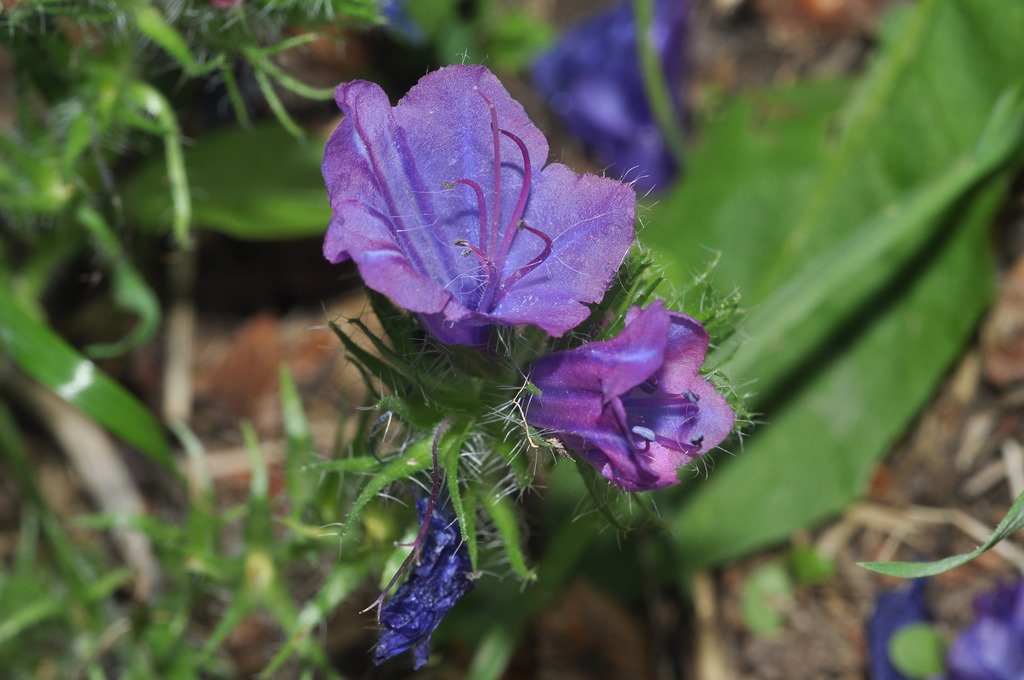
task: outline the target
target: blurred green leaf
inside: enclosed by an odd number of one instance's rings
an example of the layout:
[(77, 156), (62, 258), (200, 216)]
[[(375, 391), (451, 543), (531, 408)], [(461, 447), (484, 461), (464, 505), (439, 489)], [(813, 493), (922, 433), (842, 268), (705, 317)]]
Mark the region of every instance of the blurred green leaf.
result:
[(903, 198), (930, 185), (945, 191), (945, 210), (936, 210), (925, 242), (911, 261), (892, 271), (879, 292), (840, 309), (818, 304), (811, 318), (791, 320), (792, 335), (780, 340), (811, 348), (792, 369), (761, 383), (761, 367), (769, 378), (775, 357), (769, 352), (742, 362), (750, 371), (729, 376), (757, 394), (751, 403), (764, 423), (731, 459), (719, 457), (710, 480), (690, 483), (675, 517), (674, 533), (688, 568), (711, 564), (779, 539), (844, 507), (862, 491), (874, 463), (922, 406), (969, 336), (988, 301), (993, 285), (993, 267), (985, 230), (1005, 193), (1007, 171), (979, 183), (944, 187), (942, 178), (959, 173), (954, 164), (979, 143), (999, 97), (1024, 74), (1024, 53), (1017, 48), (1024, 21), (1024, 7), (995, 1), (926, 0), (888, 26), (887, 42), (838, 123), (835, 112), (844, 85), (823, 84), (755, 95), (732, 105), (702, 133), (702, 143), (691, 152), (687, 183), (652, 209), (643, 238), (673, 257), (673, 272), (678, 278), (700, 268), (711, 247), (724, 253), (715, 274), (720, 288), (739, 287), (764, 320), (788, 301), (769, 297), (795, 273), (821, 264), (818, 259), (859, 234)]
[(508, 496), (498, 497), (492, 493), (484, 496), (481, 503), (482, 507), (493, 523), (502, 541), (505, 553), (517, 575), (524, 581), (534, 581), (537, 577), (535, 571), (527, 566), (523, 546), (518, 514)]
[(364, 581), (368, 571), (366, 563), (349, 564), (340, 562), (333, 569), (327, 579), (313, 598), (304, 605), (297, 617), (297, 624), (291, 632), (287, 641), (263, 671), (261, 677), (273, 677), (278, 668), (301, 646), (311, 641), (313, 631), (324, 622), (345, 598), (352, 594)]
[(888, 645), (888, 654), (894, 668), (904, 676), (914, 679), (922, 679), (936, 676), (944, 670), (945, 645), (939, 631), (932, 625), (920, 623), (913, 623), (904, 626), (897, 630), (890, 639)]
[[(127, 122), (144, 131), (149, 130), (162, 136), (164, 143), (164, 174), (161, 180), (161, 188), (164, 196), (169, 192), (171, 200), (169, 221), (172, 233), (181, 248), (188, 245), (189, 230), (192, 224), (194, 214), (190, 187), (183, 156), (182, 141), (177, 117), (169, 100), (158, 90), (147, 82), (137, 81), (130, 84), (125, 91), (125, 100), (147, 116), (152, 117), (156, 124), (154, 128), (145, 117), (133, 116), (132, 109), (126, 109), (122, 114)], [(131, 196), (133, 191), (127, 190), (125, 196)]]
[(175, 473), (176, 468), (161, 427), (150, 411), (124, 388), (98, 369), (94, 363), (80, 355), (77, 351), (43, 324), (24, 311), (5, 289), (0, 288), (0, 346), (24, 371), (68, 402), (79, 408), (113, 433)]
[(186, 41), (178, 31), (168, 23), (158, 8), (150, 4), (147, 0), (138, 0), (132, 3), (133, 17), (137, 26), (142, 34), (150, 39), (172, 56), (186, 72), (195, 74), (200, 72), (199, 66), (194, 58)]
[(760, 635), (769, 635), (783, 628), (785, 611), (794, 604), (793, 583), (784, 565), (778, 561), (771, 561), (749, 574), (743, 584), (740, 604), (744, 622), (751, 632)]
[[(321, 234), (325, 231), (331, 212), (320, 172), (324, 141), (301, 141), (275, 123), (246, 130), (236, 127), (200, 138), (184, 155), (184, 165), (192, 198), (192, 216), (196, 225), (242, 239), (255, 240), (294, 238)], [(145, 228), (161, 231), (166, 229), (172, 209), (167, 194), (167, 167), (159, 158), (146, 163), (123, 187), (125, 217)]]
[(727, 357), (720, 368), (728, 374), (740, 376), (757, 375), (762, 385), (777, 386), (787, 373), (826, 342), (838, 324), (856, 311), (857, 307), (888, 286), (896, 273), (904, 270), (932, 239), (943, 219), (974, 187), (1002, 168), (1019, 148), (1024, 137), (1024, 99), (1019, 88), (1006, 92), (996, 104), (991, 118), (975, 147), (954, 161), (936, 180), (906, 193), (849, 235), (798, 270), (746, 319), (743, 330), (749, 337), (732, 336), (714, 355)]
[(857, 564), (865, 568), (878, 573), (901, 578), (914, 578), (937, 575), (962, 565), (974, 559), (991, 548), (996, 544), (1024, 527), (1024, 492), (1016, 500), (1007, 514), (994, 531), (991, 537), (974, 551), (931, 562), (862, 562)]
[(144, 343), (155, 333), (161, 318), (161, 309), (156, 295), (128, 260), (119, 242), (101, 215), (89, 206), (83, 204), (77, 211), (77, 219), (91, 234), (110, 263), (113, 295), (116, 303), (124, 309), (137, 315), (138, 321), (134, 329), (119, 341), (89, 346), (86, 351), (91, 357), (100, 358), (118, 356)]
[(787, 566), (799, 584), (814, 584), (826, 581), (834, 576), (836, 570), (835, 563), (822, 555), (811, 546), (796, 546), (788, 551), (786, 557)]
[(305, 411), (292, 374), (286, 365), (282, 364), (279, 368), (279, 377), (281, 400), (282, 418), (287, 441), (287, 452), (284, 471), (293, 514), (299, 516), (316, 491), (315, 485), (318, 475), (313, 474), (310, 465), (316, 462), (316, 452)]

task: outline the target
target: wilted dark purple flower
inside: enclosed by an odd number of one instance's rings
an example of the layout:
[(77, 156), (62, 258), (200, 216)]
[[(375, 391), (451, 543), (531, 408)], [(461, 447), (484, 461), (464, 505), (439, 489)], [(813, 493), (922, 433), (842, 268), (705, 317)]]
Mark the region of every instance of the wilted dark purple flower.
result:
[(889, 640), (902, 628), (911, 624), (929, 622), (931, 618), (924, 601), (924, 589), (927, 579), (916, 579), (910, 587), (880, 595), (877, 602), (875, 612), (868, 624), (869, 647), (870, 651), (869, 665), (871, 680), (909, 680), (906, 676), (894, 667), (889, 657)]
[(644, 309), (635, 306), (628, 313), (624, 330), (617, 337), (540, 357), (533, 365), (529, 380), (543, 393), (530, 399), (525, 419), (534, 426), (552, 430), (566, 445), (580, 454), (612, 483), (630, 491), (644, 491), (678, 483), (677, 470), (719, 444), (730, 433), (735, 415), (709, 381), (697, 375), (709, 344), (706, 329), (692, 317), (666, 310), (659, 300)]
[[(595, 17), (562, 36), (558, 43), (535, 61), (532, 73), (535, 84), (577, 137), (596, 152), (597, 156), (611, 165), (611, 174), (635, 180), (637, 188), (642, 191), (665, 186), (675, 177), (678, 167), (653, 116), (645, 93), (638, 52), (634, 16), (630, 2), (624, 2), (621, 6)], [(651, 39), (660, 59), (676, 113), (681, 116), (682, 108), (678, 87), (683, 78), (686, 23), (688, 0), (655, 0)]]
[(345, 116), (328, 142), (322, 167), (333, 211), (323, 250), (332, 263), (353, 258), (366, 284), (417, 315), (438, 339), (451, 344), (482, 344), (491, 325), (533, 324), (558, 337), (588, 317), (588, 303), (600, 300), (632, 242), (636, 194), (620, 182), (587, 174), (582, 176), (557, 162), (537, 170), (548, 158), (548, 142), (493, 74), (483, 67), (455, 65), (425, 75), (393, 109), (381, 87), (363, 80), (339, 85), (335, 98)]
[(993, 592), (978, 597), (975, 602), (976, 621), (954, 641), (947, 658), (949, 680), (1021, 680), (1024, 676), (1024, 579), (1013, 585), (1002, 585)]
[[(414, 650), (414, 668), (420, 668), (428, 659), (430, 638), (444, 616), (475, 585), (468, 549), (462, 541), (458, 525), (452, 515), (435, 506), (429, 520), (430, 524), (419, 553), (419, 563), (414, 565), (408, 578), (384, 604), (380, 614), (380, 623), (384, 626), (375, 652), (374, 663), (379, 664), (410, 649)], [(418, 514), (422, 523), (428, 503), (427, 499), (417, 500)]]

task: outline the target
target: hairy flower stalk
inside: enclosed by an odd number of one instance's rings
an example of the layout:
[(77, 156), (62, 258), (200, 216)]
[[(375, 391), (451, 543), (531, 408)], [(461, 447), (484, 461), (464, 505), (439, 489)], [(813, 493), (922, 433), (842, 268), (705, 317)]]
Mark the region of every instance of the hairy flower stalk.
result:
[(426, 75), (393, 109), (379, 86), (360, 80), (338, 86), (335, 98), (345, 117), (328, 141), (322, 169), (334, 213), (324, 242), (324, 254), (332, 263), (353, 259), (367, 285), (418, 316), (436, 338), (450, 344), (480, 345), (487, 342), (491, 326), (534, 325), (557, 337), (581, 323), (589, 314), (588, 304), (600, 301), (632, 242), (636, 199), (631, 187), (596, 175), (579, 175), (557, 162), (538, 169), (548, 159), (547, 141), (494, 76), (483, 66), (451, 66)]
[(735, 417), (731, 409), (711, 383), (697, 374), (708, 347), (708, 335), (699, 322), (685, 315), (667, 310), (659, 300), (645, 309), (633, 307), (627, 315), (625, 329), (616, 338), (541, 357), (532, 366), (530, 380), (543, 394), (531, 397), (526, 408), (526, 421), (537, 427), (549, 429), (614, 484), (628, 491), (645, 491), (678, 483), (677, 470), (720, 444), (731, 431)]

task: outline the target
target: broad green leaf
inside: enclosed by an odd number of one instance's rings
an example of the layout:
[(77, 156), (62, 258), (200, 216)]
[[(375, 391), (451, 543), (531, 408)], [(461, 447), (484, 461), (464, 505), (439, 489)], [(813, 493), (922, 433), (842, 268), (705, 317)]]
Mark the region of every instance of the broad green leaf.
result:
[(802, 360), (822, 346), (835, 331), (836, 325), (855, 312), (857, 307), (884, 290), (896, 272), (906, 269), (913, 257), (919, 255), (953, 207), (976, 186), (1002, 168), (1019, 148), (1024, 137), (1024, 102), (1019, 88), (1005, 93), (996, 104), (992, 117), (974, 148), (949, 165), (948, 169), (933, 181), (908, 193), (863, 224), (854, 232), (802, 267), (746, 320), (744, 327), (747, 337), (734, 336), (717, 351), (728, 358), (720, 368), (727, 373), (740, 376), (756, 374), (763, 385), (774, 386)]
[(1024, 7), (991, 0), (925, 0), (889, 26), (885, 45), (840, 120), (834, 111), (842, 86), (819, 85), (757, 95), (741, 100), (703, 131), (703, 141), (690, 156), (688, 182), (653, 210), (642, 237), (671, 257), (676, 277), (700, 269), (711, 248), (722, 253), (717, 279), (720, 288), (739, 287), (756, 316), (770, 319), (774, 309), (757, 309), (787, 302), (770, 297), (796, 273), (813, 266), (884, 217), (887, 209), (926, 187), (961, 194), (937, 211), (918, 252), (903, 267), (897, 262), (881, 290), (854, 304), (814, 306), (814, 317), (792, 325), (792, 343), (809, 348), (791, 369), (771, 377), (773, 356), (766, 347), (742, 362), (749, 372), (729, 376), (758, 395), (752, 400), (763, 424), (728, 457), (718, 456), (710, 478), (689, 483), (674, 520), (674, 532), (687, 568), (711, 564), (774, 541), (838, 511), (862, 492), (874, 464), (918, 411), (963, 346), (988, 302), (993, 284), (993, 267), (985, 230), (1005, 193), (1008, 170), (953, 187), (942, 180), (959, 172), (955, 164), (977, 146), (1001, 96), (1024, 74), (1024, 53), (1016, 47), (1024, 24)]
[(881, 574), (903, 578), (914, 578), (937, 575), (967, 563), (991, 548), (996, 544), (1024, 527), (1024, 492), (1016, 500), (1007, 514), (994, 531), (991, 537), (982, 545), (973, 551), (931, 562), (862, 562), (857, 564), (863, 567)]
[[(324, 142), (301, 141), (277, 124), (268, 124), (248, 130), (236, 127), (200, 138), (184, 155), (184, 165), (192, 199), (192, 217), (196, 226), (215, 230), (240, 239), (259, 240), (319, 235), (325, 231), (331, 213), (320, 171)], [(143, 166), (123, 187), (126, 217), (143, 227), (155, 230), (165, 230), (171, 210), (167, 189), (167, 168), (158, 158)]]
[(150, 411), (131, 394), (44, 325), (23, 310), (4, 288), (0, 288), (0, 349), (33, 378), (52, 390), (63, 399), (79, 408), (117, 436), (171, 470), (177, 471), (159, 424)]

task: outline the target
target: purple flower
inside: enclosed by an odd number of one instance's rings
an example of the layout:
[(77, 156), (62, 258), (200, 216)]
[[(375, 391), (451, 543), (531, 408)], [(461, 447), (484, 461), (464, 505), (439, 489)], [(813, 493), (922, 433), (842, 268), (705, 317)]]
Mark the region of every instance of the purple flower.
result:
[[(635, 24), (631, 3), (626, 2), (617, 8), (595, 17), (563, 36), (558, 43), (535, 62), (532, 75), (537, 88), (547, 97), (552, 108), (564, 119), (570, 130), (605, 162), (610, 164), (612, 175), (637, 179), (636, 186), (641, 191), (663, 187), (676, 176), (678, 168), (647, 102), (638, 54)], [(651, 37), (672, 95), (675, 110), (679, 116), (683, 110), (679, 97), (679, 85), (683, 79), (686, 21), (688, 6), (687, 0), (655, 0), (653, 25)]]
[[(454, 517), (435, 507), (430, 518), (430, 526), (420, 550), (420, 562), (414, 565), (408, 578), (382, 607), (380, 621), (383, 627), (375, 653), (374, 664), (379, 664), (412, 648), (414, 656), (414, 668), (419, 669), (428, 659), (430, 637), (445, 615), (475, 585), (468, 550), (462, 539)], [(422, 523), (428, 500), (417, 500), (418, 514)]]
[(532, 398), (527, 407), (526, 419), (534, 426), (551, 430), (611, 482), (629, 491), (645, 491), (678, 483), (677, 470), (719, 444), (730, 433), (734, 419), (733, 411), (707, 380), (697, 375), (708, 347), (708, 332), (692, 317), (666, 310), (660, 300), (643, 309), (632, 307), (627, 315), (625, 329), (615, 338), (544, 356), (533, 364), (530, 380), (543, 394)]
[(322, 168), (333, 212), (323, 249), (331, 263), (353, 258), (366, 284), (417, 315), (437, 339), (452, 344), (482, 344), (491, 325), (532, 324), (559, 337), (589, 316), (587, 304), (600, 300), (632, 242), (636, 196), (630, 187), (609, 179), (577, 174), (557, 162), (540, 169), (549, 154), (546, 139), (493, 75), (485, 67), (455, 65), (425, 75), (393, 109), (381, 87), (363, 80), (339, 85), (335, 98), (345, 117), (328, 141)]
[(893, 666), (889, 654), (889, 640), (902, 628), (913, 623), (922, 623), (932, 620), (924, 602), (924, 589), (927, 579), (916, 579), (909, 588), (883, 594), (879, 596), (874, 614), (868, 624), (870, 677), (874, 680), (908, 680), (906, 676)]
[(1021, 680), (1024, 676), (1024, 579), (1014, 585), (1002, 585), (993, 592), (979, 597), (975, 600), (976, 622), (958, 637), (952, 646), (947, 657), (949, 680)]

